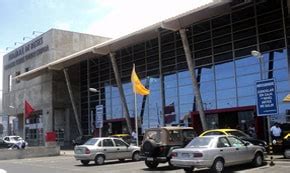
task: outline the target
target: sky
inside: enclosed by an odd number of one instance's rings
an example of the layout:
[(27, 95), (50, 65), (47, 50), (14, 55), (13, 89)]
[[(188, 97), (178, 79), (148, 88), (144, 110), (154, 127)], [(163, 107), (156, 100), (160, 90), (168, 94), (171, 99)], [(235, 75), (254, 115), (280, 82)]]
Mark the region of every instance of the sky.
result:
[(213, 1), (211, 0), (128, 0), (0, 0), (0, 59), (0, 90), (2, 90), (2, 71), (3, 65), (2, 56), (15, 48), (19, 47), (23, 43), (28, 42), (30, 39), (23, 40), (24, 37), (28, 37), (33, 38), (37, 36), (41, 33), (45, 32), (52, 28), (60, 29), (115, 38), (128, 34), (132, 32), (187, 11), (206, 3)]

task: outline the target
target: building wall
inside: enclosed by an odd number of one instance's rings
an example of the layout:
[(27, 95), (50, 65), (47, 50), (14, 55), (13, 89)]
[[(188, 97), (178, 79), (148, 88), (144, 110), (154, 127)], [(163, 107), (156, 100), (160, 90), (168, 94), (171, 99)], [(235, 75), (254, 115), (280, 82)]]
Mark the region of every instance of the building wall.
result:
[[(64, 78), (58, 79), (54, 76), (63, 76), (63, 71), (49, 71), (46, 73), (27, 81), (20, 81), (12, 80), (12, 85), (9, 84), (9, 76), (14, 77), (23, 73), (41, 66), (71, 54), (102, 42), (109, 39), (107, 38), (60, 30), (52, 29), (37, 37), (23, 45), (10, 52), (4, 56), (3, 89), (3, 113), (10, 115), (16, 115), (17, 113), (19, 119), (23, 119), (24, 105), (24, 100), (27, 100), (35, 110), (39, 118), (30, 121), (27, 126), (27, 130), (35, 127), (42, 128), (41, 134), (46, 132), (55, 130), (55, 125), (59, 126), (66, 127), (66, 124), (70, 124), (70, 121), (60, 124), (55, 120), (64, 120), (63, 116), (64, 116), (63, 112), (59, 112), (58, 109), (65, 110), (64, 112), (71, 112), (71, 106), (67, 91)], [(19, 121), (20, 130), (18, 134), (23, 136), (23, 121)], [(8, 107), (13, 105), (14, 109)], [(31, 123), (37, 123), (32, 126)], [(40, 138), (42, 141), (44, 136)]]
[[(232, 11), (216, 17), (195, 23), (187, 27), (187, 34), (194, 59), (204, 106), (205, 110), (213, 110), (256, 105), (255, 82), (260, 79), (259, 61), (251, 55), (251, 50), (257, 50), (263, 53), (265, 71), (263, 73), (266, 78), (275, 78), (276, 82), (279, 113), (272, 117), (272, 121), (286, 122), (286, 110), (288, 105), (282, 101), (289, 91), (289, 59), (287, 54), (285, 21), (283, 15), (287, 16), (288, 11), (284, 9), (286, 4), (281, 5), (281, 1), (254, 1), (244, 5), (232, 7)], [(174, 123), (178, 123), (190, 112), (195, 110), (194, 96), (190, 73), (189, 73), (179, 33), (165, 30), (160, 30), (160, 37), (124, 48), (116, 52), (118, 66), (131, 118), (134, 116), (134, 99), (130, 79), (133, 62), (136, 66), (136, 70), (144, 85), (148, 80), (151, 93), (146, 100), (138, 95), (138, 110), (142, 110), (141, 103), (145, 101), (142, 128), (155, 127), (162, 121), (162, 110), (173, 106), (176, 117)], [(81, 63), (81, 105), (82, 115), (88, 115), (88, 108), (93, 112), (98, 101), (98, 94), (92, 94), (88, 100), (87, 87), (87, 78), (90, 82), (90, 85), (101, 90), (102, 103), (105, 107), (105, 120), (115, 120), (125, 118), (109, 57), (105, 56), (90, 61), (88, 66), (86, 62)], [(88, 129), (88, 118), (82, 118), (84, 130)], [(163, 98), (165, 105), (161, 105)], [(160, 48), (157, 41), (161, 43)]]

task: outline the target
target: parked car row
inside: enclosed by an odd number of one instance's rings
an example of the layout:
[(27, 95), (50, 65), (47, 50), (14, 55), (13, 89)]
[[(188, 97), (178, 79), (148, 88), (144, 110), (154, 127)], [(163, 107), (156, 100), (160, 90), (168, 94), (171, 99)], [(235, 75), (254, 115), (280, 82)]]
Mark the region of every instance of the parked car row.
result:
[(251, 163), (255, 166), (261, 166), (263, 163), (266, 151), (267, 143), (263, 141), (252, 138), (238, 130), (232, 129), (219, 129), (207, 131), (197, 137), (195, 134), (193, 129), (189, 127), (163, 127), (159, 128), (148, 129), (145, 133), (141, 148), (141, 156), (144, 157), (146, 166), (152, 169), (157, 167), (159, 163), (163, 163), (168, 162), (170, 166), (182, 168), (187, 172), (192, 172), (194, 168), (209, 168), (214, 172), (222, 172), (225, 166), (247, 163)]
[(76, 160), (80, 160), (81, 164), (88, 165), (92, 160), (98, 165), (102, 164), (107, 160), (118, 159), (122, 161), (129, 159), (136, 161), (140, 160), (140, 158), (144, 158), (146, 166), (151, 169), (156, 168), (159, 164), (168, 162), (171, 167), (176, 167), (183, 168), (187, 172), (192, 172), (196, 168), (209, 168), (214, 172), (222, 172), (226, 166), (241, 164), (246, 163), (251, 163), (255, 166), (260, 166), (263, 164), (266, 152), (267, 143), (261, 140), (255, 139), (246, 134), (241, 131), (234, 129), (218, 129), (206, 131), (199, 136), (196, 135), (193, 128), (189, 127), (162, 127), (158, 128), (153, 128), (146, 130), (140, 147), (131, 145), (124, 141), (123, 137), (128, 138), (129, 140), (129, 135), (118, 135), (111, 137), (91, 138), (82, 145), (76, 145), (74, 149), (74, 156)]

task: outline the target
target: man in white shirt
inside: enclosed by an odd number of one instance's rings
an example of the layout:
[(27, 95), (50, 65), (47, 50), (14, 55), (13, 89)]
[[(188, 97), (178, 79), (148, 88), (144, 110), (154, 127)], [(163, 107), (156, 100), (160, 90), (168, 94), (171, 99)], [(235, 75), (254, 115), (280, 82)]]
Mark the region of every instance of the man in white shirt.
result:
[(271, 130), (271, 133), (273, 140), (276, 139), (282, 138), (281, 137), (281, 135), (282, 131), (278, 123), (275, 123), (274, 126), (272, 126), (270, 130)]

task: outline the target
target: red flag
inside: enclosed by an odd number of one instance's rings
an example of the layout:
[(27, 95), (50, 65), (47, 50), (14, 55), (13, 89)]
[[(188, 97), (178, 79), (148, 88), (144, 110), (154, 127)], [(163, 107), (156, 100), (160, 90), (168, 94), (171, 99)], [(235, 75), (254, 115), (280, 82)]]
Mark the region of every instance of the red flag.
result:
[(30, 104), (25, 100), (25, 107), (24, 105), (25, 109), (25, 118), (29, 118), (31, 114), (34, 110)]

